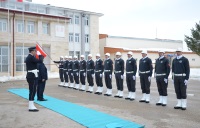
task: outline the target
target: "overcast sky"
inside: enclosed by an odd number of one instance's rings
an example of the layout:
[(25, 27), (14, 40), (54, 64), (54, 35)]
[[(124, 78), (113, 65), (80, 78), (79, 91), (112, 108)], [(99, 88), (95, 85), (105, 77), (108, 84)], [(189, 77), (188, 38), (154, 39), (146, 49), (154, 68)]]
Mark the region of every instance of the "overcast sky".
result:
[[(49, 4), (62, 7), (77, 9), (95, 12), (102, 13), (105, 15), (99, 18), (99, 32), (102, 33), (114, 36), (136, 37), (143, 38), (151, 38), (153, 39), (157, 37), (163, 39), (184, 40), (184, 35), (191, 35), (190, 30), (194, 26), (196, 22), (199, 22), (200, 18), (200, 0), (33, 0), (33, 2), (38, 3), (45, 4)], [(156, 33), (157, 29), (157, 34)]]

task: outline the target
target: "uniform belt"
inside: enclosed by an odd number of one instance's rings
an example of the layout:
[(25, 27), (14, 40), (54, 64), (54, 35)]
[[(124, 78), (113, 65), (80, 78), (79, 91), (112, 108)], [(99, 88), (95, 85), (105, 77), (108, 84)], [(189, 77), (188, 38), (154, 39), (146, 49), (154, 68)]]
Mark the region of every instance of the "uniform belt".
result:
[(95, 72), (101, 72), (103, 70), (95, 70)]
[(78, 69), (74, 69), (76, 70), (72, 70), (74, 71), (78, 71)]
[(58, 69), (62, 69), (64, 68), (60, 68)]
[(68, 69), (69, 71), (73, 69)]
[(65, 69), (63, 70), (67, 70), (69, 69)]
[(185, 72), (184, 74), (174, 74), (174, 76), (186, 76)]
[(38, 74), (39, 70), (35, 69), (31, 70), (28, 70), (29, 74), (30, 72), (33, 73), (34, 73), (35, 77), (38, 77)]
[(127, 74), (134, 73), (134, 71), (129, 71), (131, 72), (126, 72)]
[(104, 70), (104, 72), (110, 72), (112, 70)]
[(86, 71), (93, 71), (93, 69), (89, 69)]
[(143, 72), (139, 71), (139, 73), (143, 74), (150, 73), (150, 71), (145, 71)]
[(166, 74), (167, 73), (164, 73), (160, 74), (156, 74), (156, 76), (165, 76)]
[(121, 73), (121, 71), (115, 71), (115, 73)]
[(84, 70), (79, 70), (82, 71), (86, 71)]

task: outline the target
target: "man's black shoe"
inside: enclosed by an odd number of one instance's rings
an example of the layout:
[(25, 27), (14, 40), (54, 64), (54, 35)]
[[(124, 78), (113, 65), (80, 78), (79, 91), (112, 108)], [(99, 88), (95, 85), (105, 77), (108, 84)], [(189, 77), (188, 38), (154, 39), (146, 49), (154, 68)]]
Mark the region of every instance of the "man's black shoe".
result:
[(38, 99), (38, 101), (47, 101), (47, 99), (43, 99), (45, 98), (41, 99)]
[(29, 112), (38, 112), (40, 110), (36, 109), (29, 109)]

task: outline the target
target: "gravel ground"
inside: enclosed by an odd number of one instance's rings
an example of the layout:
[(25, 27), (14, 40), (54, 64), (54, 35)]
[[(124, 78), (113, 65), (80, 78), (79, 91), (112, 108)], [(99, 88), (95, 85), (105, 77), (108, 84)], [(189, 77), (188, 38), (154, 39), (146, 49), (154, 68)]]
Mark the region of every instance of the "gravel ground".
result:
[[(136, 89), (136, 101), (129, 101), (112, 97), (107, 97), (100, 95), (91, 94), (57, 86), (59, 79), (51, 79), (47, 81), (45, 93), (47, 95), (70, 102), (74, 103), (106, 113), (112, 115), (135, 122), (143, 125), (147, 128), (200, 128), (200, 108), (199, 110), (200, 102), (199, 103), (200, 95), (200, 90), (199, 81), (195, 80), (190, 80), (188, 87), (188, 107), (186, 111), (178, 110), (174, 110), (173, 107), (177, 104), (174, 88), (170, 80), (169, 82), (168, 93), (168, 104), (166, 107), (156, 106), (155, 104), (158, 100), (158, 94), (155, 79), (152, 79), (151, 92), (151, 99), (150, 104), (142, 103), (138, 103), (142, 95), (140, 87), (139, 78), (137, 78)], [(28, 101), (18, 96), (11, 93), (7, 92), (7, 89), (12, 88), (28, 88), (27, 81), (11, 81), (4, 83), (0, 83), (0, 128), (83, 128), (85, 127), (61, 115), (41, 106), (36, 105), (40, 111), (36, 113), (28, 112)], [(115, 79), (113, 79), (113, 95), (116, 94), (116, 88)], [(126, 82), (124, 82), (124, 97), (127, 96), (127, 91)], [(106, 89), (104, 86), (104, 93)], [(95, 89), (96, 91), (96, 84)]]

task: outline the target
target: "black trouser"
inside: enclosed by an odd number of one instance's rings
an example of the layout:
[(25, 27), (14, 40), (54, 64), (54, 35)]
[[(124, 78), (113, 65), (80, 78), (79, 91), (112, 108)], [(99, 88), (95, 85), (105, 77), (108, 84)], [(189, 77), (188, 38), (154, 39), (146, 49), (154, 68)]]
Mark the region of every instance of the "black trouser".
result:
[(97, 86), (98, 87), (103, 87), (102, 79), (102, 75), (100, 78), (100, 74), (102, 73), (98, 72), (95, 72), (95, 78)]
[(85, 85), (85, 79), (84, 72), (86, 76), (86, 74), (84, 71), (80, 71), (80, 81), (82, 85)]
[(72, 70), (69, 70), (68, 73), (70, 81), (70, 83), (74, 83), (73, 74), (72, 76), (73, 72)]
[(68, 83), (68, 72), (66, 68), (63, 72), (64, 74), (65, 83)]
[[(105, 80), (106, 87), (109, 89), (112, 89), (112, 74), (109, 72), (104, 72)], [(111, 79), (110, 77), (111, 74)]]
[(161, 96), (167, 96), (168, 95), (167, 93), (168, 81), (166, 84), (164, 80), (165, 76), (156, 76), (156, 80), (159, 94)]
[(59, 75), (61, 82), (64, 82), (63, 73), (63, 69), (59, 69)]
[(37, 98), (39, 99), (43, 99), (43, 95), (46, 83), (46, 81), (43, 82), (42, 80), (38, 80), (37, 94)]
[(34, 98), (35, 96), (38, 83), (36, 78), (27, 78), (27, 81), (29, 85), (29, 101), (34, 101)]
[(174, 85), (177, 98), (178, 99), (186, 99), (187, 97), (186, 93), (187, 89), (187, 84), (186, 86), (184, 82), (185, 78), (184, 76), (174, 76)]
[(74, 80), (76, 84), (79, 84), (79, 72), (77, 71), (73, 71)]
[(123, 79), (121, 79), (121, 75), (123, 74), (119, 73), (115, 73), (116, 83), (117, 86), (117, 90), (123, 91)]
[(135, 82), (137, 81), (133, 80), (133, 75), (134, 77), (133, 73), (126, 73), (126, 77), (127, 87), (129, 92), (135, 92), (136, 88), (135, 87)]
[(87, 80), (89, 84), (89, 86), (94, 86), (94, 84), (92, 74), (90, 71), (87, 71)]
[(150, 94), (150, 89), (151, 81), (148, 80), (149, 75), (147, 74), (140, 74), (140, 81), (141, 85), (142, 93)]

